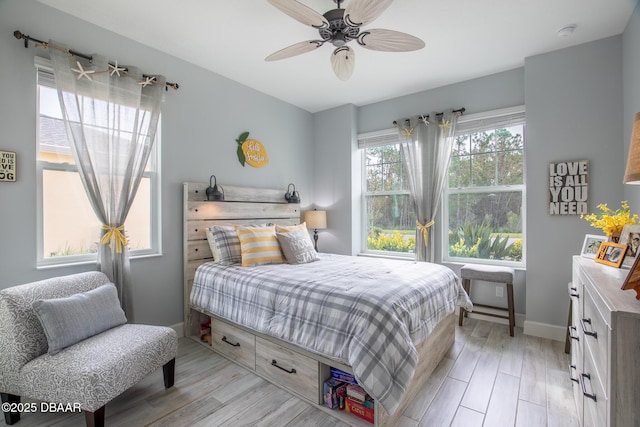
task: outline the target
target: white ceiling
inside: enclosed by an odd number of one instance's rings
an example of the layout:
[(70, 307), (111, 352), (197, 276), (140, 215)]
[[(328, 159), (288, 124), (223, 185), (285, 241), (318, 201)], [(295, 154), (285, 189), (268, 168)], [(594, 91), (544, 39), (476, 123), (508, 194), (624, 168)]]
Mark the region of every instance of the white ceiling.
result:
[[(638, 0), (396, 0), (378, 19), (363, 28), (385, 28), (409, 33), (425, 41), (426, 47), (416, 52), (396, 53), (369, 51), (352, 41), (350, 45), (355, 51), (355, 70), (350, 80), (342, 81), (335, 77), (329, 60), (333, 47), (329, 44), (299, 56), (275, 62), (265, 62), (263, 58), (275, 51), (300, 41), (319, 38), (317, 31), (294, 20), (263, 0), (134, 0), (87, 1), (83, 0), (38, 0), (43, 3), (214, 72), (312, 112), (350, 103), (359, 106), (523, 66), (526, 57), (622, 33)], [(336, 7), (332, 0), (298, 0), (321, 14)], [(570, 37), (558, 37), (557, 30), (570, 24), (578, 25)], [(73, 48), (73, 40), (66, 44)]]

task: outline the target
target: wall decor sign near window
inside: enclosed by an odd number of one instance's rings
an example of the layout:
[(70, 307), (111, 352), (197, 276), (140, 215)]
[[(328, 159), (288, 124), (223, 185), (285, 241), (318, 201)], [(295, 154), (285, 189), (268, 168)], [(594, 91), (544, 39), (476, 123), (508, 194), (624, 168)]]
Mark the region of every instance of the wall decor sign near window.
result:
[(16, 152), (0, 151), (0, 182), (16, 182)]
[(549, 168), (549, 215), (579, 215), (588, 213), (588, 160), (582, 160), (580, 161), (569, 161), (550, 163)]
[(247, 164), (256, 168), (260, 168), (268, 164), (268, 157), (264, 145), (259, 141), (252, 139), (247, 139), (249, 135), (249, 132), (243, 132), (236, 141), (238, 145), (237, 150), (237, 155), (239, 160), (243, 167)]
[(607, 236), (587, 234), (584, 240), (581, 252), (581, 256), (588, 258), (594, 259), (598, 253), (601, 243), (608, 240)]
[(627, 245), (618, 243), (610, 242), (601, 242), (599, 250), (594, 260), (599, 263), (619, 268), (622, 263), (626, 253)]
[(579, 161), (570, 161), (550, 163), (549, 168), (549, 215), (576, 215), (587, 214), (588, 210), (588, 160), (583, 160)]

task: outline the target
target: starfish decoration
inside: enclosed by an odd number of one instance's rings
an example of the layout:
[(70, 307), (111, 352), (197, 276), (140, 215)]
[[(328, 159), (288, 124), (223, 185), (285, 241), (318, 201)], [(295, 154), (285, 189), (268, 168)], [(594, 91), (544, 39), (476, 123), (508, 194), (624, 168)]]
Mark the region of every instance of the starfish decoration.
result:
[(143, 82), (139, 82), (140, 86), (141, 84), (143, 88), (151, 84), (153, 84), (156, 78), (155, 77), (151, 77), (147, 76), (145, 80)]
[(90, 81), (92, 81), (92, 78), (88, 75), (96, 72), (93, 70), (84, 70), (80, 62), (76, 60), (76, 63), (79, 69), (73, 69), (71, 70), (78, 73), (77, 80), (78, 80), (83, 77), (85, 77)]
[[(406, 137), (410, 137), (415, 127), (415, 126), (410, 128), (406, 127), (401, 127), (396, 120), (395, 122), (394, 120), (393, 125), (396, 127), (398, 127), (402, 129)], [(408, 118), (407, 120), (406, 118), (405, 123), (409, 124), (410, 122)]]
[(444, 129), (449, 129), (451, 126), (449, 121), (443, 119), (441, 124), (439, 126)]
[(427, 116), (422, 115), (417, 118), (426, 125), (430, 125), (430, 123)]
[(402, 130), (404, 131), (405, 136), (410, 137), (412, 133), (415, 127), (415, 126), (411, 128), (404, 128), (403, 126)]
[(111, 69), (110, 74), (112, 77), (115, 73), (119, 78), (121, 70), (123, 72), (127, 71), (127, 69), (123, 67), (119, 67), (118, 64), (117, 60), (115, 61), (115, 65), (109, 64), (109, 68)]

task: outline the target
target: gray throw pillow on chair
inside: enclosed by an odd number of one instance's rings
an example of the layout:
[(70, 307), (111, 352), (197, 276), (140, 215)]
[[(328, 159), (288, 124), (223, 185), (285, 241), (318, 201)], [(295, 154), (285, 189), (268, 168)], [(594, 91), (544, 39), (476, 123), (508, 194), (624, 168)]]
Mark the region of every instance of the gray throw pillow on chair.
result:
[(127, 319), (120, 305), (116, 288), (113, 283), (108, 283), (88, 292), (80, 293), (68, 297), (33, 301), (32, 306), (44, 330), (48, 344), (48, 353), (53, 356), (67, 347), (112, 328), (126, 323)]

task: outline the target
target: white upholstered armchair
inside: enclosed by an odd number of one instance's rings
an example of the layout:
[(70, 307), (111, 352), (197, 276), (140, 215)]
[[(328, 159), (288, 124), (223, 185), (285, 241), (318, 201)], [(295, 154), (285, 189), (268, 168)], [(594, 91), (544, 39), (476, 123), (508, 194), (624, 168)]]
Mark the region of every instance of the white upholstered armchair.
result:
[[(172, 328), (128, 323), (118, 303), (115, 287), (102, 272), (89, 272), (49, 279), (0, 290), (0, 391), (3, 403), (18, 403), (22, 397), (58, 404), (73, 405), (84, 411), (87, 426), (104, 425), (105, 404), (158, 368), (163, 367), (165, 388), (172, 387), (174, 380), (177, 335)], [(5, 423), (13, 424), (21, 419), (18, 411), (5, 412)]]

